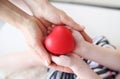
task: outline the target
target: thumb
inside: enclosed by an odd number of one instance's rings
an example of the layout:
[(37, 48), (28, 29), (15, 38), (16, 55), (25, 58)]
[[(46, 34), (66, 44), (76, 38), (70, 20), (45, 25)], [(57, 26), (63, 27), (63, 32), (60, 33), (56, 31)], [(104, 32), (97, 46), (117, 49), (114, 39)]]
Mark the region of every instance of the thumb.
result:
[(60, 65), (59, 63), (60, 63), (59, 57), (52, 55), (51, 54), (52, 61), (57, 64)]
[(59, 65), (67, 67), (69, 67), (71, 63), (71, 59), (67, 56), (63, 55), (58, 56), (60, 57), (56, 56), (52, 56), (52, 61)]
[(48, 53), (42, 44), (38, 45), (40, 44), (34, 44), (36, 45), (32, 46), (33, 49), (40, 58), (40, 60), (43, 64), (47, 66), (51, 64), (51, 60), (49, 54)]

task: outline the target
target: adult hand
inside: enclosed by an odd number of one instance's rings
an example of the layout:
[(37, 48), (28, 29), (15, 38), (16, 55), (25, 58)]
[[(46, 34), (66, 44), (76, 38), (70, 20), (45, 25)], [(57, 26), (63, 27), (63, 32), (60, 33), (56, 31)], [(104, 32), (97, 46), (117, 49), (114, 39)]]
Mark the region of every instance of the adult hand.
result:
[[(44, 7), (45, 9), (44, 8), (42, 12), (41, 10), (41, 15), (43, 16), (40, 16), (40, 11), (39, 10), (33, 14), (38, 18), (41, 19), (42, 18), (48, 21), (49, 23), (59, 25), (60, 24), (64, 24), (75, 30), (79, 31), (85, 40), (91, 43), (92, 43), (92, 40), (87, 34), (84, 30), (86, 28), (83, 26), (81, 26), (78, 24), (70, 17), (63, 11), (55, 7), (49, 3), (46, 3), (48, 4)], [(44, 21), (43, 22), (44, 24)]]
[(45, 29), (43, 24), (35, 18), (33, 17), (29, 18), (30, 20), (27, 22), (26, 23), (27, 26), (25, 28), (21, 29), (23, 34), (25, 37), (25, 38), (29, 45), (40, 57), (41, 62), (47, 66), (48, 65), (52, 62), (50, 62), (50, 57), (48, 53), (44, 47), (43, 43), (44, 41), (44, 39), (47, 33), (46, 34), (46, 29)]
[(21, 31), (22, 31), (23, 34), (28, 42), (28, 44), (32, 47), (35, 52), (37, 52), (38, 55), (39, 53), (40, 59), (42, 63), (47, 65), (51, 63), (51, 61), (48, 53), (45, 49), (43, 45), (43, 39), (46, 34), (46, 30), (43, 24), (34, 17), (31, 16), (27, 14), (9, 2), (10, 1), (5, 0), (1, 0), (0, 3), (0, 18), (5, 21), (11, 24), (17, 28)]
[(47, 1), (49, 0), (35, 0), (27, 1), (29, 0), (24, 0), (24, 2), (28, 5), (30, 9), (33, 14), (33, 16), (37, 17), (46, 27), (51, 26), (53, 24), (60, 25), (58, 24), (63, 24), (68, 26), (80, 32), (85, 40), (91, 42), (92, 42), (92, 39), (88, 36), (84, 30), (84, 27), (83, 27), (78, 24), (70, 17), (63, 11), (55, 7), (51, 4)]

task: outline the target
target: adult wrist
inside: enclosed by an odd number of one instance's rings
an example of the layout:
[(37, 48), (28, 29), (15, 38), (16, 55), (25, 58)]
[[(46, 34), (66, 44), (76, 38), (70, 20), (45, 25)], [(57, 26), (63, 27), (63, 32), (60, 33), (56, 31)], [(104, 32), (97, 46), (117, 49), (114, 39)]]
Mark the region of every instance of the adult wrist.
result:
[(48, 6), (50, 4), (48, 0), (30, 0), (32, 1), (27, 0), (23, 0), (28, 6), (31, 11), (33, 14), (34, 16), (35, 14), (35, 16), (39, 14), (40, 15), (42, 13), (46, 6)]

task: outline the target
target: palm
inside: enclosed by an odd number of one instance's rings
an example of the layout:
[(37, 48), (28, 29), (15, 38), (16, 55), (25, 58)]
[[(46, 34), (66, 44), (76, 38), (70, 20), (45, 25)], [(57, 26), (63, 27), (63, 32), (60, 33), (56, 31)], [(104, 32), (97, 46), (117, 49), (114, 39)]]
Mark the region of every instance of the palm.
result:
[(73, 34), (75, 41), (75, 45), (76, 43), (75, 48), (73, 52), (79, 55), (80, 55), (80, 54), (82, 51), (83, 50), (85, 41), (81, 34), (77, 31), (73, 30), (72, 29), (72, 34)]
[(41, 59), (40, 58), (41, 62), (41, 63), (45, 64), (45, 61), (43, 60), (48, 60), (48, 63), (50, 63), (50, 59), (48, 54), (44, 47), (43, 43), (44, 41), (45, 35), (47, 34), (46, 31), (47, 31), (42, 23), (35, 18), (33, 17), (31, 17), (30, 20), (27, 25), (28, 25), (27, 30), (26, 28), (23, 32), (25, 36), (25, 38), (27, 41), (30, 47), (34, 49), (32, 50), (37, 53), (40, 57)]

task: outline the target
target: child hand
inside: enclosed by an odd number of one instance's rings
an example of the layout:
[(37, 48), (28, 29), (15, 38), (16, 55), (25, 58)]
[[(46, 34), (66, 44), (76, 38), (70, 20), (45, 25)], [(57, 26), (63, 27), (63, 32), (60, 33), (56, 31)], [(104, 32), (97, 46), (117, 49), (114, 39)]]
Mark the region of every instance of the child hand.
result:
[(92, 71), (88, 65), (84, 62), (85, 61), (81, 59), (77, 54), (72, 53), (68, 55), (54, 56), (52, 56), (52, 61), (57, 64), (61, 66), (64, 66), (69, 68), (72, 69), (73, 72), (81, 79), (101, 79), (96, 73)]
[(75, 48), (73, 52), (79, 55), (81, 55), (82, 52), (84, 52), (86, 44), (86, 42), (82, 36), (80, 32), (73, 30), (72, 29), (72, 33), (75, 41)]
[(80, 56), (77, 55), (73, 53), (72, 53), (68, 55), (64, 55), (56, 56), (52, 55), (52, 61), (58, 65), (59, 65), (71, 68), (72, 67), (75, 65), (78, 65), (79, 61), (80, 59), (81, 61)]

